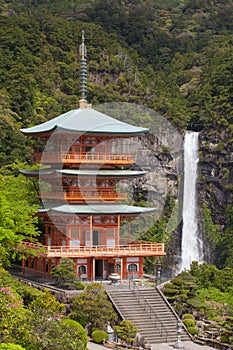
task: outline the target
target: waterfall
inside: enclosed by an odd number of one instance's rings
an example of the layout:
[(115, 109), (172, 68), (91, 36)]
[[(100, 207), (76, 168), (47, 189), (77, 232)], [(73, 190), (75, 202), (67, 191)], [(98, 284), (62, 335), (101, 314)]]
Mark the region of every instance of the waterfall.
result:
[(183, 219), (182, 240), (181, 245), (181, 256), (180, 271), (184, 270), (184, 269), (188, 270), (192, 261), (202, 262), (202, 242), (198, 235), (196, 212), (196, 186), (198, 158), (198, 132), (187, 132), (185, 136), (184, 143), (184, 180), (183, 203), (183, 211), (182, 215)]

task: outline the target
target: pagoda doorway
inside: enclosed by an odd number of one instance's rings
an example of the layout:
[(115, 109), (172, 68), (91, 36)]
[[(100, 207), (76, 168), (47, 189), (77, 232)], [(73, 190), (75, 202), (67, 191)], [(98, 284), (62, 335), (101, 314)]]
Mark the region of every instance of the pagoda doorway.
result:
[(106, 279), (106, 260), (100, 259), (96, 259), (95, 262), (95, 280), (99, 280)]
[(89, 231), (88, 229), (85, 234), (85, 243), (86, 247), (94, 247), (99, 246), (99, 231), (95, 230), (94, 230), (91, 235), (90, 229)]

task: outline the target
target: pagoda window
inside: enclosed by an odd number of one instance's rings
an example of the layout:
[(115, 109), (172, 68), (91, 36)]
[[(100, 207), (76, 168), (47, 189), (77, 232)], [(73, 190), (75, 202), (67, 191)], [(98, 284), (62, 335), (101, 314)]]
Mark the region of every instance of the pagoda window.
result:
[(93, 230), (93, 246), (98, 246), (99, 244), (99, 231), (95, 230), (94, 232)]
[(137, 272), (137, 264), (129, 264), (128, 267), (128, 272)]
[(82, 265), (78, 267), (78, 274), (86, 274), (87, 269), (86, 266)]
[(90, 239), (90, 232), (91, 231), (87, 230), (85, 232), (85, 243), (86, 247), (90, 247), (91, 246), (90, 242), (91, 244)]
[(120, 273), (121, 271), (121, 265), (120, 264), (116, 264), (115, 267), (115, 271), (116, 273)]
[(32, 260), (31, 263), (31, 267), (33, 270), (34, 266), (34, 260)]
[(79, 228), (71, 228), (71, 238), (75, 238), (79, 237)]
[(115, 229), (113, 228), (108, 228), (106, 229), (107, 233), (107, 236), (110, 237), (115, 235)]

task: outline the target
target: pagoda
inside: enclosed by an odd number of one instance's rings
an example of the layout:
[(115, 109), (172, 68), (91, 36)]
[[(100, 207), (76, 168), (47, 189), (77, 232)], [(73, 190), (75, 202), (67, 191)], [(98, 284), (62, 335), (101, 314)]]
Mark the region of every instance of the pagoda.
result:
[[(155, 212), (156, 208), (141, 207), (127, 204), (127, 185), (132, 179), (143, 177), (147, 172), (142, 169), (135, 170), (134, 150), (139, 137), (147, 133), (148, 129), (131, 125), (113, 118), (94, 109), (86, 101), (86, 51), (83, 32), (80, 50), (82, 73), (82, 94), (79, 104), (79, 108), (71, 110), (53, 119), (39, 125), (21, 130), (23, 134), (37, 139), (38, 146), (34, 156), (35, 162), (40, 163), (40, 171), (21, 171), (26, 176), (33, 176), (38, 177), (40, 184), (40, 198), (43, 205), (37, 214), (44, 220), (44, 229), (41, 240), (43, 251), (41, 245), (23, 241), (23, 245), (38, 252), (38, 254), (27, 254), (23, 267), (35, 273), (50, 274), (52, 268), (60, 264), (62, 258), (68, 258), (73, 260), (77, 277), (89, 280), (108, 279), (109, 275), (116, 273), (122, 279), (142, 278), (144, 258), (151, 256), (159, 257), (165, 255), (163, 243), (153, 243), (136, 240), (131, 238), (131, 220), (140, 215), (150, 215)], [(127, 231), (122, 234), (121, 229), (122, 223), (127, 223)]]

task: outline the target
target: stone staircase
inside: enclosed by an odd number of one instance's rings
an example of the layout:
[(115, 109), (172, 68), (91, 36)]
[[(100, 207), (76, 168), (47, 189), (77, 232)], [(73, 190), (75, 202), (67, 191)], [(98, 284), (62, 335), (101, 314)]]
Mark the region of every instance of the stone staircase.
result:
[[(178, 318), (176, 314), (158, 289), (142, 287), (135, 287), (131, 289), (114, 289), (106, 290), (109, 297), (122, 319), (128, 320), (132, 320), (139, 329), (140, 334), (144, 336), (145, 340), (151, 344), (160, 343), (171, 343), (175, 344), (177, 340)], [(191, 338), (183, 327), (181, 335), (181, 340), (184, 341), (191, 340)]]

